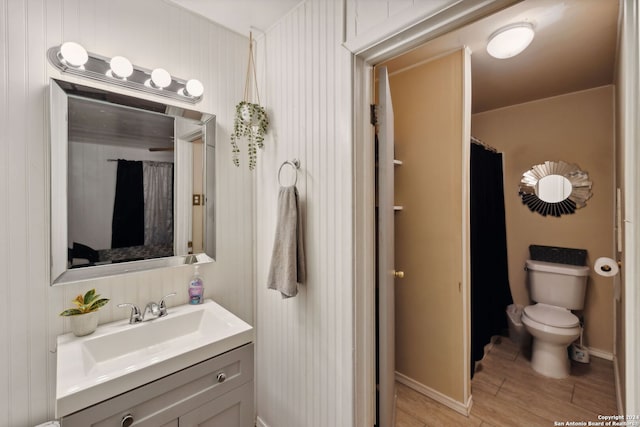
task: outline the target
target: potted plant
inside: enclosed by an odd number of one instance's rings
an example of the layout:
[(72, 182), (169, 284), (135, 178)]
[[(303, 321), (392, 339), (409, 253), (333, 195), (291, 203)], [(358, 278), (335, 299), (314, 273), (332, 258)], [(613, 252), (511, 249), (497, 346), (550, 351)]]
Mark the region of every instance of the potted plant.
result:
[[(257, 148), (263, 148), (263, 141), (268, 128), (269, 122), (265, 109), (261, 106), (257, 84), (255, 65), (253, 57), (253, 39), (250, 32), (249, 49), (249, 57), (245, 84), (244, 99), (236, 105), (234, 123), (234, 127), (230, 137), (232, 148), (232, 158), (233, 162), (236, 166), (240, 166), (239, 156), (240, 150), (238, 144), (238, 140), (246, 138), (248, 142), (249, 168), (251, 171), (255, 168), (257, 156)], [(251, 95), (250, 91), (252, 84), (255, 86), (255, 96), (258, 103), (253, 103), (249, 101)]]
[(269, 123), (265, 109), (258, 104), (245, 101), (241, 101), (236, 107), (233, 131), (231, 135), (233, 162), (236, 166), (240, 166), (239, 157), (240, 150), (238, 146), (238, 140), (244, 137), (248, 140), (249, 170), (255, 169), (257, 154), (257, 148), (262, 149), (264, 139)]
[(76, 307), (67, 309), (60, 313), (60, 316), (70, 317), (72, 333), (77, 336), (82, 336), (90, 334), (96, 330), (98, 322), (98, 310), (110, 301), (106, 298), (100, 298), (95, 289), (90, 289), (84, 295), (80, 294), (72, 301)]

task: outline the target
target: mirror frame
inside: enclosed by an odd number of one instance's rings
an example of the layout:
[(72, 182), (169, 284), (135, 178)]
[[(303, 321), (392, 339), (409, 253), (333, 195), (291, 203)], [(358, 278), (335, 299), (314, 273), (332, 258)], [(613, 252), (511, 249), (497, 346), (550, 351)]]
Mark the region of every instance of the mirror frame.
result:
[[(55, 78), (51, 78), (49, 83), (50, 152), (50, 220), (49, 224), (50, 246), (50, 285), (71, 283), (129, 273), (189, 264), (213, 262), (215, 258), (216, 240), (215, 165), (215, 131), (216, 119), (214, 115), (198, 111), (205, 145), (204, 164), (206, 175), (204, 179), (205, 190), (204, 195), (205, 214), (204, 229), (204, 252), (197, 254), (184, 254), (151, 259), (108, 264), (69, 269), (67, 263), (68, 241), (68, 209), (67, 205), (68, 177), (68, 94), (61, 85), (72, 85), (81, 86), (127, 98), (140, 99), (133, 96), (111, 91), (102, 87)], [(182, 117), (170, 112), (182, 112), (183, 108), (156, 101), (147, 102), (165, 105), (169, 111), (165, 114)], [(177, 228), (174, 226), (174, 239)]]
[[(575, 213), (575, 210), (586, 206), (586, 201), (592, 197), (592, 183), (587, 172), (582, 170), (575, 164), (570, 164), (563, 161), (545, 161), (544, 163), (535, 165), (523, 174), (520, 182), (519, 193), (523, 204), (527, 205), (532, 212), (537, 212), (544, 216), (549, 215), (559, 217), (563, 215)], [(536, 192), (538, 181), (543, 178), (552, 175), (558, 175), (564, 177), (571, 183), (572, 191), (568, 197), (561, 201), (556, 203), (552, 203), (542, 200)]]

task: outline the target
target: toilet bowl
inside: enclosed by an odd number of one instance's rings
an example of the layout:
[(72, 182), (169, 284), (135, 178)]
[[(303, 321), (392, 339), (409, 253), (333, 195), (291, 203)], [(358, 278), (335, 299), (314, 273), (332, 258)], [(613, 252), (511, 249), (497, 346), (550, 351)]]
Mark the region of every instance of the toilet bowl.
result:
[(522, 321), (526, 329), (533, 337), (531, 366), (537, 372), (545, 376), (558, 379), (568, 377), (570, 373), (570, 364), (567, 352), (567, 347), (580, 336), (580, 330), (579, 319), (567, 309), (539, 303), (525, 308), (522, 317)]
[(589, 267), (537, 261), (527, 259), (526, 266), (531, 299), (536, 303), (524, 308), (522, 318), (525, 329), (533, 336), (531, 367), (537, 372), (545, 376), (555, 378), (564, 378), (570, 375), (570, 365), (567, 347), (580, 336), (581, 328), (578, 317), (570, 311), (583, 309)]

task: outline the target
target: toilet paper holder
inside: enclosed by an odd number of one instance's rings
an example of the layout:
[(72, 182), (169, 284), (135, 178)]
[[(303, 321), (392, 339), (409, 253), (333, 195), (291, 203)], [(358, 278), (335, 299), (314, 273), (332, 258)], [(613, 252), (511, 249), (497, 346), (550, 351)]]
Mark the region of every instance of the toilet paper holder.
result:
[[(611, 271), (611, 266), (607, 265), (603, 265), (601, 268), (601, 270), (607, 272)], [(621, 260), (617, 260), (616, 263), (619, 269), (620, 268), (622, 267), (622, 262)]]

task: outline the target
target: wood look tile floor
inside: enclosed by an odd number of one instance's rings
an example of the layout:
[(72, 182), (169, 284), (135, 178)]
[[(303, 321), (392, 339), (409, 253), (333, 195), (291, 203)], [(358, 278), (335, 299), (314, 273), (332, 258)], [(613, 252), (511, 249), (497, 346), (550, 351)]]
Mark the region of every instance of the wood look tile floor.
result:
[(397, 382), (396, 427), (448, 427), (467, 426), (500, 427), (505, 426), (548, 427), (571, 421), (598, 421), (598, 415), (617, 415), (613, 366), (612, 362), (592, 357), (589, 364), (572, 363), (570, 378), (558, 380), (546, 378), (533, 371), (530, 365), (530, 354), (523, 352), (507, 338), (495, 337), (493, 343), (487, 346), (484, 359), (477, 363), (474, 377), (471, 384), (473, 403), (470, 416), (467, 417)]

